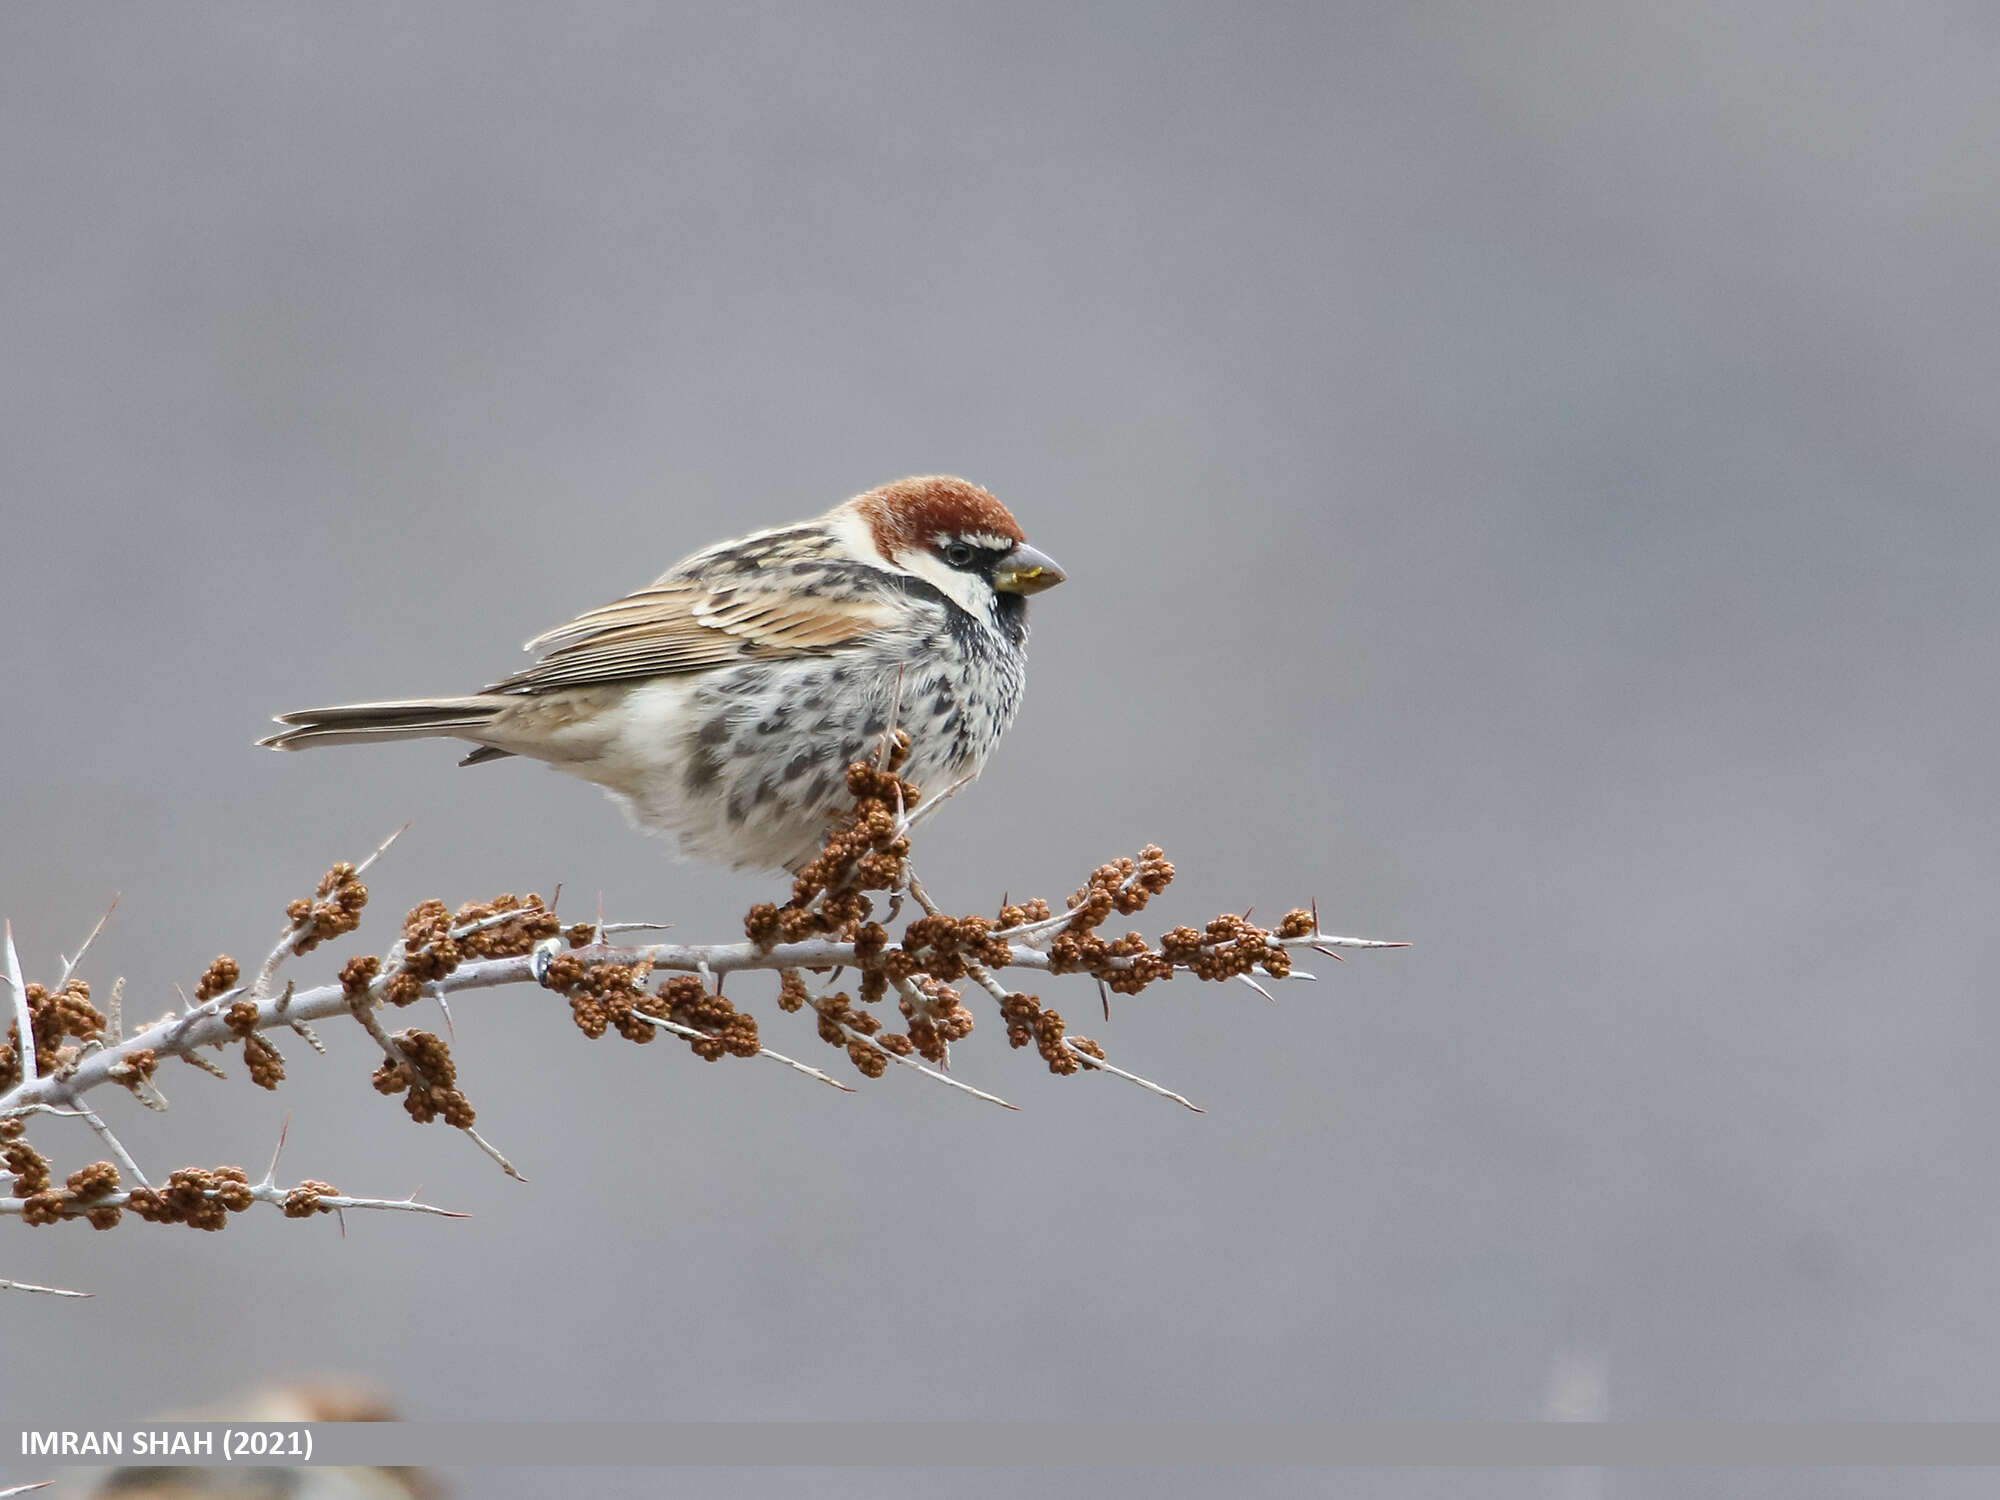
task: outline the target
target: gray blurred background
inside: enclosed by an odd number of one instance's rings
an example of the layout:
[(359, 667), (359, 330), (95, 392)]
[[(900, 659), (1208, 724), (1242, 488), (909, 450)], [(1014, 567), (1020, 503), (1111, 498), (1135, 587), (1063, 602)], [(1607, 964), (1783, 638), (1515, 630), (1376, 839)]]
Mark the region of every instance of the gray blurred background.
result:
[[(1109, 1080), (1048, 1078), (982, 1018), (956, 1066), (1025, 1107), (1012, 1116), (902, 1074), (846, 1097), (776, 1068), (582, 1038), (544, 993), (491, 991), (454, 1006), (464, 1086), (529, 1187), (367, 1089), (371, 1049), (347, 1027), (276, 1096), (168, 1069), (169, 1117), (106, 1101), (150, 1167), (264, 1159), (290, 1110), (287, 1174), (452, 1204), (475, 1219), (242, 1217), (226, 1232), (0, 1228), (0, 1275), (95, 1288), (95, 1301), (7, 1300), (0, 1409), (44, 1425), (112, 1423), (321, 1370), (371, 1378), (426, 1418), (1991, 1418), (2000, 1412), (2000, 1126), (1991, 953), (2000, 846), (1993, 705), (2000, 22), (1985, 6), (1930, 4), (336, 6), (8, 6), (0, 12), (0, 589), (7, 620), (1, 902), (37, 978), (123, 893), (86, 973), (156, 1015), (217, 951), (261, 954), (291, 896), (407, 818), (362, 936), (298, 965), (315, 978), (419, 899), (565, 886), (564, 905), (721, 938), (773, 884), (672, 862), (591, 789), (522, 762), (460, 772), (443, 743), (281, 757), (250, 748), (276, 709), (473, 687), (517, 665), (516, 643), (710, 542), (910, 472), (954, 470), (996, 489), (1073, 581), (1037, 602), (1028, 705), (994, 766), (923, 841), (920, 867), (948, 906), (1066, 893), (1095, 862), (1158, 839), (1184, 872), (1146, 926), (1316, 898), (1330, 928), (1418, 944), (1333, 965), (1281, 1001), (1180, 981), (1095, 1017), (1088, 984), (1044, 992), (1123, 1061), (1206, 1104), (1198, 1117)], [(1017, 1494), (1024, 1477), (900, 1473), (687, 1480), (700, 1493)], [(1325, 1475), (1042, 1475), (1039, 1493), (1310, 1494)], [(1346, 1494), (1465, 1494), (1470, 1475), (1347, 1475)], [(1801, 1477), (1706, 1474), (1701, 1494), (1806, 1494)], [(1656, 1473), (1568, 1477), (1616, 1496), (1692, 1492)], [(772, 1046), (823, 1051), (751, 983)], [(1480, 1479), (1482, 1494), (1576, 1493), (1559, 1475)], [(466, 1493), (541, 1494), (549, 1476), (485, 1474)], [(1973, 1479), (1902, 1475), (1899, 1494), (1971, 1494)], [(652, 1494), (659, 1476), (602, 1474), (581, 1492)], [(1884, 1476), (1824, 1475), (1810, 1493), (1879, 1494)], [(44, 1124), (64, 1170), (100, 1153)]]

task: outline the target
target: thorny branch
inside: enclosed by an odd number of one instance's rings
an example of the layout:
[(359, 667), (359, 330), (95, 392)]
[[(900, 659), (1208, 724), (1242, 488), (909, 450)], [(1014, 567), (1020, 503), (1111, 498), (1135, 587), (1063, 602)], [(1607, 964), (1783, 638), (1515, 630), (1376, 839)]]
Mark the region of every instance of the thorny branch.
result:
[[(988, 1102), (1015, 1107), (952, 1076), (950, 1046), (975, 1028), (955, 983), (969, 980), (996, 1003), (1010, 1046), (1034, 1049), (1051, 1073), (1104, 1072), (1195, 1110), (1186, 1097), (1110, 1062), (1099, 1042), (1071, 1033), (1062, 1015), (1002, 980), (1010, 972), (1091, 976), (1104, 996), (1131, 995), (1182, 972), (1206, 981), (1273, 979), (1314, 977), (1293, 967), (1295, 950), (1386, 949), (1405, 944), (1327, 935), (1312, 909), (1292, 909), (1271, 929), (1230, 913), (1159, 937), (1099, 935), (1113, 913), (1134, 915), (1171, 883), (1176, 870), (1156, 845), (1096, 869), (1059, 912), (1042, 900), (1003, 903), (994, 917), (950, 914), (932, 899), (910, 867), (910, 834), (957, 786), (927, 801), (900, 775), (909, 740), (896, 731), (875, 760), (848, 767), (854, 810), (794, 880), (789, 901), (750, 909), (743, 942), (620, 944), (612, 938), (652, 924), (584, 922), (565, 927), (539, 896), (506, 894), (453, 911), (434, 899), (412, 908), (388, 953), (348, 956), (334, 981), (303, 989), (277, 980), (286, 961), (357, 929), (369, 895), (360, 877), (396, 836), (359, 865), (335, 864), (311, 896), (289, 903), (283, 934), (247, 985), (234, 958), (218, 955), (196, 983), (193, 1000), (126, 1035), (115, 989), (109, 1024), (69, 960), (54, 988), (22, 981), (10, 931), (4, 948), (13, 1019), (0, 1039), (0, 1181), (0, 1211), (36, 1225), (78, 1219), (108, 1229), (128, 1210), (147, 1220), (215, 1229), (257, 1201), (296, 1217), (351, 1208), (446, 1213), (410, 1200), (352, 1197), (310, 1179), (289, 1189), (230, 1167), (178, 1169), (158, 1189), (82, 1096), (111, 1083), (163, 1107), (154, 1084), (161, 1061), (173, 1057), (220, 1076), (208, 1054), (237, 1045), (252, 1082), (271, 1090), (285, 1078), (285, 1061), (267, 1034), (290, 1029), (325, 1051), (310, 1023), (348, 1017), (364, 1030), (382, 1061), (371, 1081), (421, 1124), (440, 1119), (462, 1131), (512, 1176), (521, 1175), (478, 1133), (447, 1042), (428, 1030), (387, 1030), (382, 1012), (479, 989), (532, 982), (566, 997), (575, 1026), (592, 1039), (614, 1029), (635, 1044), (671, 1036), (704, 1060), (763, 1057), (851, 1093), (827, 1072), (763, 1046), (758, 1021), (722, 995), (722, 977), (740, 971), (775, 971), (781, 1012), (812, 1011), (817, 1035), (871, 1080), (897, 1064)], [(43, 1113), (84, 1118), (113, 1155), (54, 1184), (47, 1160), (24, 1139), (27, 1119)], [(907, 897), (918, 910), (895, 939), (888, 930)], [(903, 1028), (892, 1031), (878, 1013), (892, 997)], [(875, 896), (889, 903), (877, 921)]]

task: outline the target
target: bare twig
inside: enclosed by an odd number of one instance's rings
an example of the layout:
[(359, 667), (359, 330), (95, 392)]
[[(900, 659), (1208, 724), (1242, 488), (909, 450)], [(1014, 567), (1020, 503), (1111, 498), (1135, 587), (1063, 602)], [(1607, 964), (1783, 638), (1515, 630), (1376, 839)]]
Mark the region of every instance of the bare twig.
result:
[(1065, 1037), (1062, 1043), (1078, 1060), (1083, 1067), (1089, 1070), (1100, 1070), (1122, 1078), (1150, 1092), (1178, 1103), (1195, 1113), (1207, 1113), (1204, 1109), (1180, 1094), (1133, 1073), (1118, 1067), (1084, 1050), (1072, 1039)]
[[(853, 1093), (857, 1091), (817, 1068), (764, 1047), (760, 1046), (756, 1055), (773, 1060), (844, 1092)], [(632, 1015), (651, 1026), (688, 1039), (712, 1039), (711, 1034), (664, 1018), (652, 1016), (635, 1009)]]
[(873, 1038), (842, 1022), (835, 1022), (838, 1029), (852, 1041), (858, 1041), (898, 1064), (909, 1067), (938, 1082), (1009, 1110), (1018, 1112), (1018, 1107), (995, 1095), (969, 1085), (883, 1046)]
[[(429, 1075), (381, 1026), (374, 1014), (372, 994), (367, 1002), (357, 1001), (347, 1007), (389, 1058), (406, 1070), (412, 1080), (422, 1083), (430, 1083)], [(528, 1181), (509, 1160), (470, 1124), (456, 1127), (511, 1178), (524, 1183)]]
[(99, 919), (76, 953), (63, 961), (62, 971), (57, 984), (58, 989), (66, 985), (115, 910), (122, 893), (115, 893), (106, 911)]
[(119, 1167), (142, 1186), (151, 1187), (151, 1183), (132, 1156), (100, 1116), (77, 1100), (76, 1107), (113, 1156)]
[[(353, 1209), (410, 1212), (449, 1218), (470, 1218), (469, 1214), (445, 1209), (417, 1201), (413, 1198), (401, 1199), (362, 1198), (339, 1194), (315, 1194), (317, 1204), (332, 1210)], [(268, 1183), (250, 1184), (246, 1190), (255, 1201), (282, 1207), (291, 1192), (296, 1191)], [(120, 1190), (88, 1199), (88, 1207), (124, 1207), (132, 1196), (130, 1191)], [(0, 1217), (22, 1213), (25, 1200), (0, 1197)], [(202, 1196), (213, 1200), (220, 1197), (226, 1189), (207, 1189)], [(229, 1186), (244, 1187), (240, 1183)]]
[[(267, 956), (248, 989), (250, 997), (261, 1001), (268, 993), (272, 982), (294, 945), (313, 932), (314, 919), (309, 915), (306, 920), (287, 929)], [(354, 875), (358, 877), (369, 869), (411, 825), (407, 822), (392, 832), (364, 859), (355, 866)], [(234, 991), (209, 1002), (210, 1009), (219, 1006), (222, 1001), (234, 999)]]
[[(0, 1279), (0, 1291), (15, 1291), (43, 1294), (67, 1298), (91, 1298), (94, 1293), (4, 1279)], [(21, 1493), (45, 1486), (41, 1485), (30, 1485), (0, 1492), (0, 1497)]]

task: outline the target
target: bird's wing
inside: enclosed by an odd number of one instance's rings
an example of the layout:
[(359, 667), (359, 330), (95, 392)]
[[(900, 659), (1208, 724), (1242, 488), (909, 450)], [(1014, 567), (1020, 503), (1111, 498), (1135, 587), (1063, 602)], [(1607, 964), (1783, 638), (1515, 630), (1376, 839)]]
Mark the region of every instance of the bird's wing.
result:
[(869, 599), (834, 599), (707, 583), (669, 577), (537, 637), (526, 647), (546, 654), (534, 665), (491, 685), (486, 691), (538, 692), (694, 672), (747, 660), (821, 655), (894, 624), (892, 607)]

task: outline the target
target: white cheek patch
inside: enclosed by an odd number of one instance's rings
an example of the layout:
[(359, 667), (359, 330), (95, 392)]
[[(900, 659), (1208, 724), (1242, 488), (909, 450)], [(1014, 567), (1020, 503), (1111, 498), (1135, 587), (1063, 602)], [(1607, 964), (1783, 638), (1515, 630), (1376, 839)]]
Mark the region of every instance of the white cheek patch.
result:
[(927, 552), (914, 552), (901, 558), (901, 566), (909, 573), (932, 585), (948, 598), (979, 619), (985, 619), (989, 615), (992, 590), (985, 580), (975, 575), (951, 567)]

